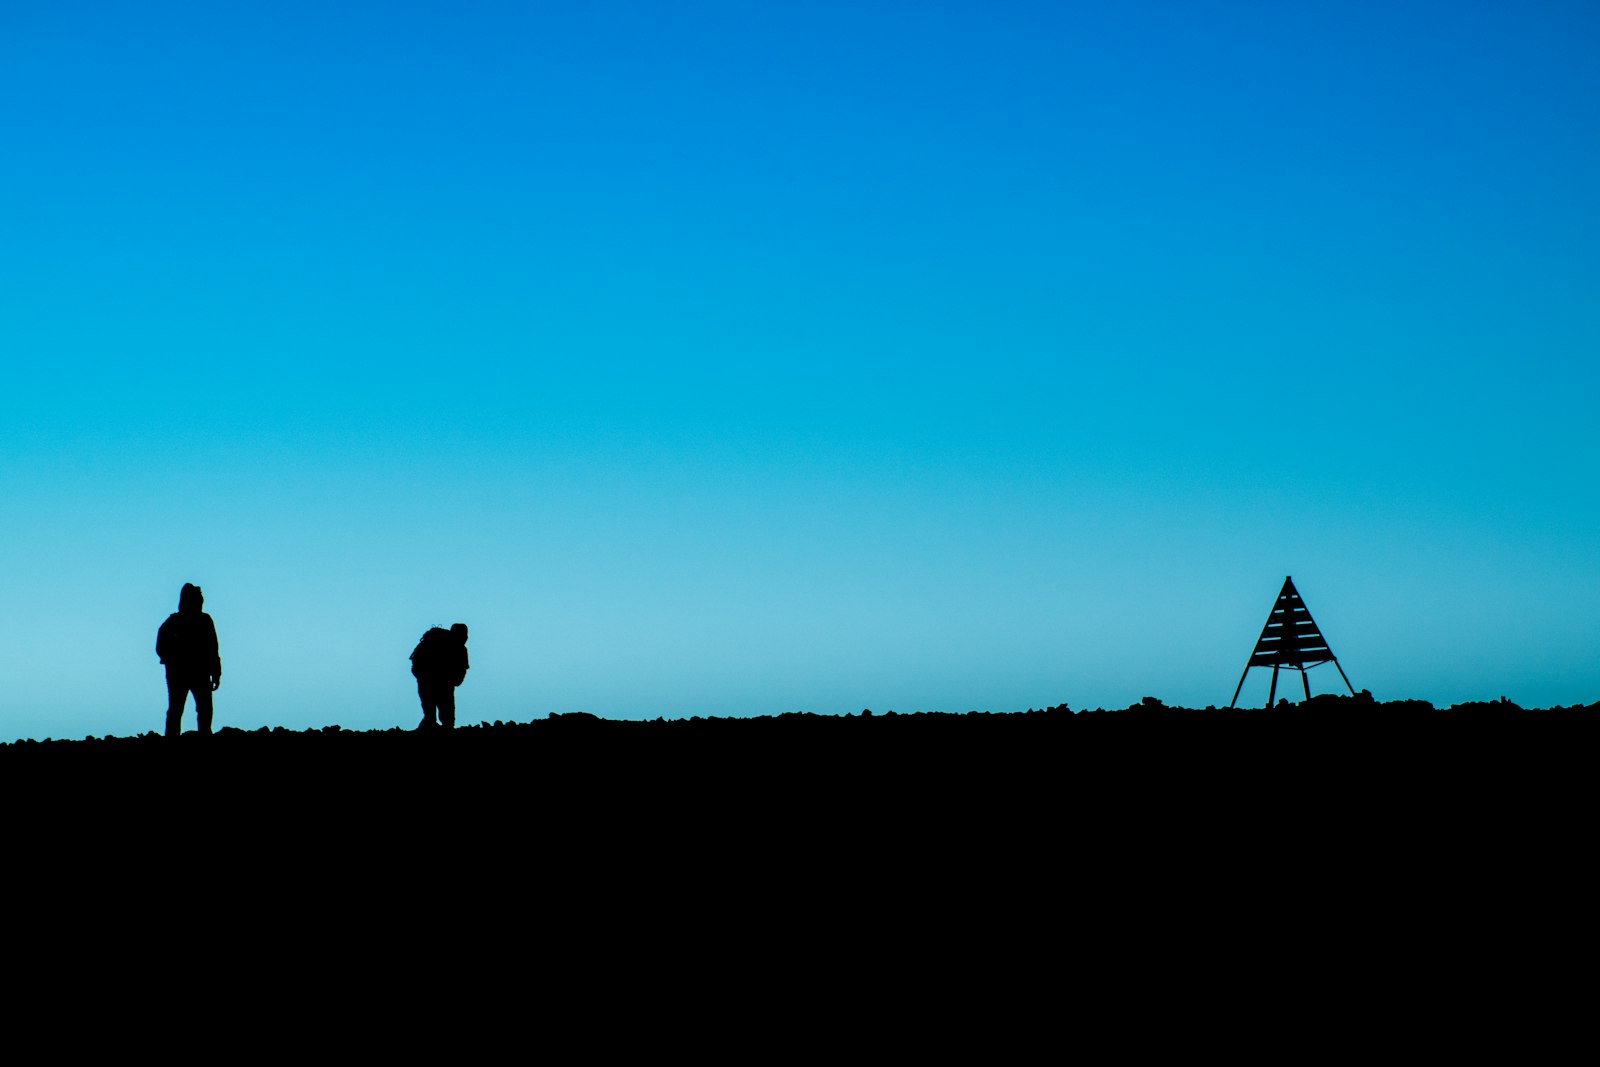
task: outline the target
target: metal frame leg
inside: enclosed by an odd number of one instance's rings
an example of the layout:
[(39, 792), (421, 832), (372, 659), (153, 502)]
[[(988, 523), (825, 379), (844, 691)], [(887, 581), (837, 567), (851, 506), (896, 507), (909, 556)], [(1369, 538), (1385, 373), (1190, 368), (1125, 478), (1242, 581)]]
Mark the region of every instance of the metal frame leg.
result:
[(1248, 661), (1246, 667), (1242, 673), (1234, 694), (1229, 706), (1231, 710), (1235, 706), (1244, 681), (1250, 667)]
[(1342, 678), (1345, 682), (1352, 696), (1356, 695), (1356, 692), (1343, 671), (1336, 658), (1333, 661)]

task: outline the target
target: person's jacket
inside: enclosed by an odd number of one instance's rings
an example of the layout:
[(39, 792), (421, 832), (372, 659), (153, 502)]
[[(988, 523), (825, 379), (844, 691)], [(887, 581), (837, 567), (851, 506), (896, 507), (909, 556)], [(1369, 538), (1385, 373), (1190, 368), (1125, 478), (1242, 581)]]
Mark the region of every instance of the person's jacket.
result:
[(455, 686), (461, 685), (469, 668), (468, 648), (448, 631), (441, 628), (436, 628), (425, 633), (411, 655), (412, 674), (420, 680), (445, 683)]
[(212, 617), (204, 612), (178, 611), (169, 616), (158, 630), (156, 651), (160, 661), (173, 671), (183, 675), (204, 676), (220, 679), (221, 671), (217, 635)]

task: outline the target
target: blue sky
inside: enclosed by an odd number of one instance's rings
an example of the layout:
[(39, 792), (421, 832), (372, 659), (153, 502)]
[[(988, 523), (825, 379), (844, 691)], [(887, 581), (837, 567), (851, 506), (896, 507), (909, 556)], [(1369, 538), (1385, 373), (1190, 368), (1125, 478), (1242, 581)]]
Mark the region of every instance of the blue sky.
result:
[(225, 661), (218, 725), (409, 727), (419, 717), (405, 655), (427, 625), (468, 622), (474, 667), (459, 697), (464, 722), (583, 710), (611, 716), (1123, 706), (1147, 694), (1190, 705), (1226, 703), (1283, 576), (1291, 573), (1357, 687), (1444, 704), (1506, 695), (1529, 706), (1600, 700), (1598, 408), (1600, 386), (1600, 13), (1590, 4), (803, 3), (366, 4), (10, 3), (0, 7), (0, 568), (5, 621), (0, 738), (124, 734), (159, 728), (165, 697), (153, 636), (186, 580), (204, 586)]

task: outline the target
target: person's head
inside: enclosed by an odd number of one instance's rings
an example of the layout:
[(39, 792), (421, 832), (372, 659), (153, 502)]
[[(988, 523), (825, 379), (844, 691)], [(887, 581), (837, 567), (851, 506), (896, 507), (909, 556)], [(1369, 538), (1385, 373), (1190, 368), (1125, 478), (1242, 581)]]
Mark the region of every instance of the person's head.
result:
[(463, 623), (458, 622), (451, 626), (450, 631), (457, 640), (464, 645), (468, 639), (468, 627)]
[(197, 612), (201, 610), (203, 603), (203, 596), (201, 588), (191, 583), (185, 583), (180, 592), (179, 611), (184, 612), (192, 611)]

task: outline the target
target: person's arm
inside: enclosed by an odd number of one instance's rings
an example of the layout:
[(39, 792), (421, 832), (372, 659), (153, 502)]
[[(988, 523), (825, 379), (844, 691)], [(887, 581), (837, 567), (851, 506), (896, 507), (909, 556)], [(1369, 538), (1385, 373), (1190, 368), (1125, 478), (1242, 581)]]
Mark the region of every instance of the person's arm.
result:
[(213, 620), (207, 615), (207, 622), (209, 630), (209, 644), (211, 652), (212, 664), (210, 674), (211, 688), (214, 693), (220, 686), (221, 672), (220, 656), (217, 637)]

